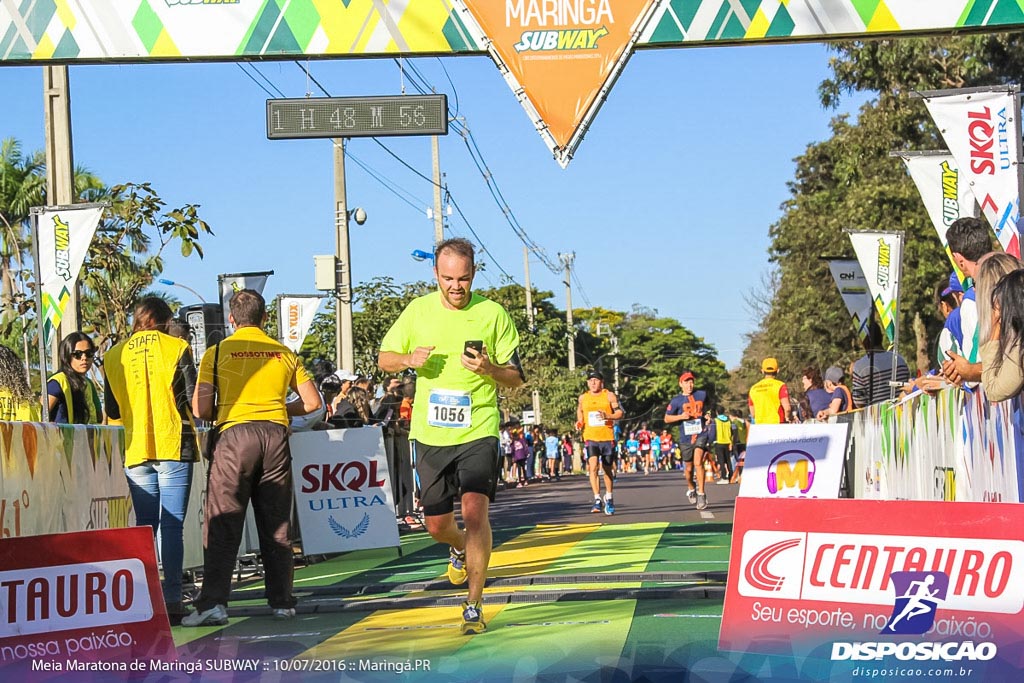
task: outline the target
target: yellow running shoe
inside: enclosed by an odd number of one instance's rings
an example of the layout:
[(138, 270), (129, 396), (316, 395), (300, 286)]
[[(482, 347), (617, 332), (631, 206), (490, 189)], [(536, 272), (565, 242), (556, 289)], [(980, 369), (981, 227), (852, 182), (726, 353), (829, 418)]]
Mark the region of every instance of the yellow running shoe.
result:
[(465, 551), (459, 551), (451, 546), (450, 551), (449, 563), (447, 569), (447, 577), (451, 584), (456, 586), (464, 584), (467, 580), (466, 560)]
[(482, 606), (480, 601), (462, 603), (463, 617), (463, 622), (461, 626), (461, 631), (462, 635), (474, 635), (484, 632), (487, 628), (482, 615)]

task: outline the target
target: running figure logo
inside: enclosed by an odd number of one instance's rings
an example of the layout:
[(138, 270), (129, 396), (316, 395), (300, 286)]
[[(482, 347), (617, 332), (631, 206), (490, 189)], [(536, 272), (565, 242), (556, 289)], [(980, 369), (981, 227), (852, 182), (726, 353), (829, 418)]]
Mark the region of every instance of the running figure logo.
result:
[(890, 577), (895, 590), (896, 598), (891, 618), (880, 632), (882, 634), (923, 634), (933, 627), (938, 604), (945, 601), (948, 589), (949, 577), (945, 572), (892, 572)]

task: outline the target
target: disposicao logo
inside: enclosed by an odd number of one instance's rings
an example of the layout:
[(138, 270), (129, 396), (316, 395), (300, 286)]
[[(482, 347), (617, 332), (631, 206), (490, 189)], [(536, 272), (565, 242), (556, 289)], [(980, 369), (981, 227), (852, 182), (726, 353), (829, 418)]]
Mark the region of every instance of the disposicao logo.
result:
[[(889, 574), (895, 591), (893, 613), (879, 634), (886, 635), (923, 635), (933, 628), (938, 604), (945, 602), (949, 586), (949, 575), (945, 572), (902, 571)], [(901, 661), (989, 661), (997, 655), (997, 646), (990, 642), (883, 642), (833, 642), (831, 660), (852, 660), (856, 661), (879, 660), (892, 655)]]
[(932, 628), (938, 604), (945, 601), (948, 590), (949, 576), (944, 572), (892, 572), (890, 577), (896, 593), (896, 598), (892, 615), (880, 634), (923, 634)]

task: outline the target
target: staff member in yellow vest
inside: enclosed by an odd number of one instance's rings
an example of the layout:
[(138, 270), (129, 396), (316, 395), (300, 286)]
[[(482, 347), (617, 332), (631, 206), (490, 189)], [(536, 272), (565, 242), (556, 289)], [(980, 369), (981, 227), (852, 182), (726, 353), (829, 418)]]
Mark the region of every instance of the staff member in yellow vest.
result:
[(25, 421), (40, 422), (40, 407), (38, 396), (33, 394), (27, 380), (25, 366), (17, 355), (7, 347), (0, 344), (0, 421)]
[[(193, 414), (202, 419), (216, 421), (216, 440), (209, 472), (204, 514), (204, 578), (201, 593), (194, 604), (198, 611), (183, 618), (182, 626), (226, 625), (228, 618), (226, 610), (237, 553), (241, 540), (247, 506), (252, 499), (265, 574), (266, 597), (275, 619), (286, 620), (295, 617), (293, 587), (294, 564), (290, 528), (293, 498), (289, 437), (289, 415), (307, 415), (321, 408), (321, 396), (297, 355), (262, 331), (267, 319), (265, 301), (257, 291), (243, 288), (232, 295), (229, 305), (234, 334), (205, 352), (199, 367), (197, 388), (193, 398)], [(301, 400), (285, 403), (289, 389), (297, 393)]]
[(96, 347), (89, 336), (77, 331), (69, 334), (63, 339), (58, 349), (59, 371), (50, 377), (47, 386), (49, 413), (49, 421), (61, 424), (101, 424), (104, 418), (98, 390), (87, 374), (96, 357)]
[(786, 423), (791, 412), (790, 401), (786, 384), (775, 377), (778, 371), (778, 363), (776, 359), (769, 357), (762, 360), (762, 371), (765, 377), (750, 388), (748, 399), (748, 405), (754, 424), (773, 424)]
[(593, 369), (588, 372), (587, 379), (588, 391), (579, 396), (577, 414), (577, 428), (582, 428), (587, 461), (588, 474), (595, 501), (590, 512), (599, 514), (602, 510), (602, 499), (600, 493), (600, 477), (598, 471), (599, 463), (602, 470), (605, 487), (605, 494), (603, 504), (605, 514), (614, 515), (613, 487), (614, 467), (616, 458), (613, 421), (623, 419), (624, 413), (615, 394), (605, 389), (602, 374)]
[[(418, 372), (409, 438), (414, 442), (426, 528), (434, 540), (451, 546), (447, 576), (453, 586), (468, 582), (468, 598), (462, 605), (461, 633), (468, 636), (486, 631), (481, 602), (493, 542), (488, 510), (495, 497), (500, 470), (498, 386), (517, 387), (525, 381), (518, 358), (519, 335), (508, 312), (500, 305), (471, 291), (475, 270), (474, 245), (462, 238), (451, 238), (435, 246), (435, 276), (439, 290), (410, 301), (383, 339), (377, 363), (384, 372), (396, 374), (410, 367)], [(459, 497), (464, 529), (459, 529), (454, 516), (454, 500)]]
[(168, 303), (157, 297), (145, 297), (134, 308), (132, 334), (128, 339), (112, 347), (105, 356), (105, 397), (108, 417), (122, 421), (126, 432), (125, 470), (138, 526), (151, 526), (160, 543), (160, 557), (163, 569), (163, 594), (171, 625), (178, 625), (186, 613), (182, 601), (183, 523), (188, 504), (197, 447), (191, 411), (191, 398), (195, 388), (196, 372), (189, 342), (166, 334), (173, 315)]

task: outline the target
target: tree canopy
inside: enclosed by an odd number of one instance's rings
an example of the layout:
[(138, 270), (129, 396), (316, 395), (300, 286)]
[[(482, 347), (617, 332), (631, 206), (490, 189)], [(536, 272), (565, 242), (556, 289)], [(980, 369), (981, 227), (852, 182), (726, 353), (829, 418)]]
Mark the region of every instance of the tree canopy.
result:
[(855, 257), (844, 230), (899, 230), (905, 233), (899, 313), (900, 351), (914, 369), (926, 371), (931, 360), (931, 351), (942, 322), (933, 300), (936, 283), (950, 273), (950, 266), (917, 191), (899, 159), (890, 156), (891, 151), (944, 149), (944, 144), (920, 99), (911, 96), (920, 91), (1021, 82), (1024, 72), (1024, 33), (834, 43), (829, 64), (832, 74), (818, 89), (823, 106), (835, 107), (845, 93), (872, 92), (875, 97), (861, 107), (855, 120), (841, 115), (832, 120), (830, 138), (812, 144), (798, 157), (781, 218), (769, 228), (772, 288), (762, 297), (754, 296), (753, 307), (763, 314), (759, 328), (750, 335), (741, 364), (730, 383), (733, 394), (757, 380), (761, 357), (772, 355), (780, 361), (780, 378), (795, 382), (806, 365), (845, 367), (861, 354), (853, 325), (822, 257)]

